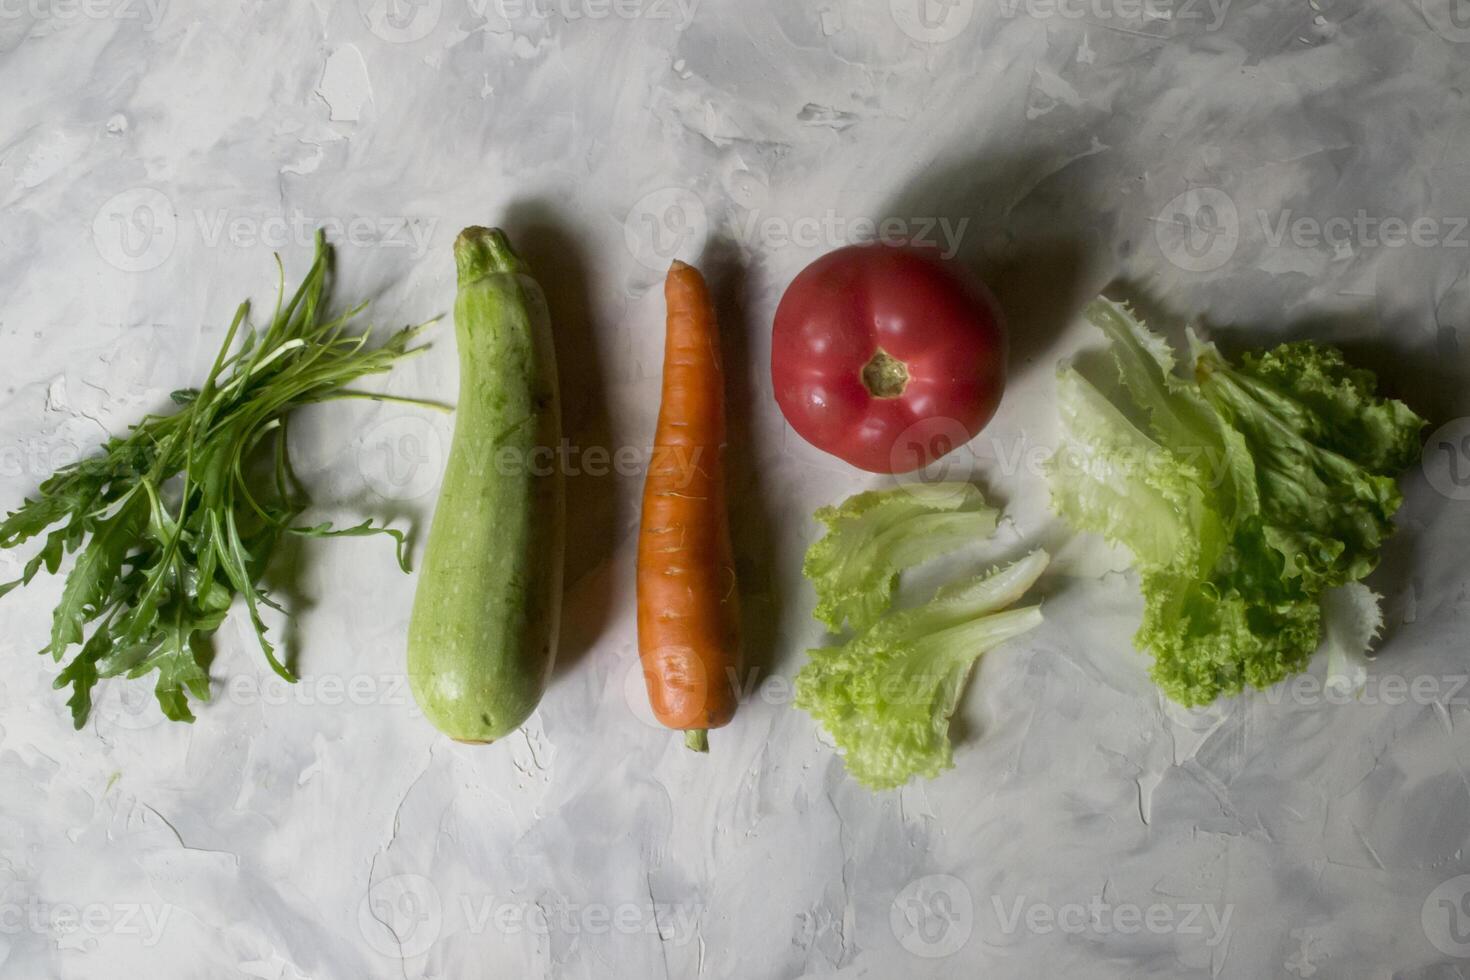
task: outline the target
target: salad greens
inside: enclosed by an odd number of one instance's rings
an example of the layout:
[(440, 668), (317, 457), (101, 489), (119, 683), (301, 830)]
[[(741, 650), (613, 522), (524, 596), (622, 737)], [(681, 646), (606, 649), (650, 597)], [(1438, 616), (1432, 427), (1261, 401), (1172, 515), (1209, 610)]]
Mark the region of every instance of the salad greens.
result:
[[(1171, 698), (1185, 705), (1202, 705), (1250, 686), (1264, 688), (1305, 667), (1323, 636), (1323, 602), (1346, 608), (1360, 628), (1345, 630), (1367, 642), (1377, 628), (1376, 598), (1363, 587), (1339, 596), (1330, 591), (1362, 580), (1375, 566), (1401, 500), (1395, 477), (1418, 457), (1422, 420), (1401, 402), (1377, 396), (1374, 375), (1346, 364), (1340, 350), (1310, 342), (1289, 343), (1230, 362), (1190, 332), (1190, 378), (1176, 374), (1173, 351), (1124, 306), (1101, 299), (1088, 308), (1089, 319), (1106, 333), (1122, 385), (1118, 398), (1109, 398), (1069, 365), (1058, 372), (1058, 401), (1067, 446), (1050, 463), (1053, 507), (1072, 524), (1130, 548), (1139, 570), (1146, 611), (1134, 643), (1153, 653), (1152, 677)], [(1344, 675), (1354, 654), (1334, 644), (1334, 673)]]
[(796, 677), (795, 703), (816, 718), (843, 751), (847, 770), (869, 789), (885, 789), (900, 786), (914, 775), (931, 778), (953, 765), (948, 726), (971, 667), (984, 652), (1040, 624), (1039, 606), (1004, 611), (1027, 591), (1048, 565), (1048, 555), (1039, 549), (1009, 567), (946, 587), (925, 605), (884, 615), (869, 630), (842, 645), (808, 650), (809, 660)]
[(368, 348), (369, 333), (349, 334), (346, 328), (366, 304), (329, 319), (324, 312), (333, 252), (318, 232), (314, 264), (298, 290), (283, 306), (284, 280), (271, 322), (262, 334), (247, 324), (248, 302), (240, 305), (203, 386), (173, 393), (176, 414), (147, 416), (125, 436), (110, 438), (97, 454), (61, 469), (41, 483), (39, 495), (0, 522), (0, 548), (11, 549), (45, 533), (41, 549), (25, 564), (21, 578), (0, 587), (0, 596), (33, 580), (42, 568), (54, 575), (68, 553), (78, 553), (54, 616), (48, 653), (59, 662), (75, 647), (54, 686), (72, 688), (68, 704), (78, 729), (92, 710), (92, 690), (102, 677), (156, 675), (155, 693), (167, 718), (192, 722), (188, 698), (209, 699), (207, 640), (219, 629), (235, 599), (242, 596), (268, 663), (281, 678), (296, 679), (268, 641), (261, 608), (281, 609), (259, 583), (276, 545), (284, 535), (315, 537), (386, 535), (397, 541), (399, 564), (407, 571), (403, 532), (366, 521), (350, 528), (297, 525), (309, 502), (290, 465), (287, 422), (295, 407), (334, 399), (363, 398), (430, 404), (347, 389), (358, 378), (387, 371), (398, 359), (426, 348), (410, 346), (423, 325), (399, 331), (378, 348)]
[(826, 534), (809, 549), (803, 565), (803, 575), (813, 582), (819, 600), (813, 615), (837, 633), (847, 621), (856, 631), (869, 627), (889, 607), (900, 572), (994, 532), (998, 511), (987, 506), (978, 488), (965, 483), (943, 482), (930, 484), (917, 483), (890, 490), (862, 492), (849, 498), (839, 506), (819, 508), (814, 517), (826, 527)]

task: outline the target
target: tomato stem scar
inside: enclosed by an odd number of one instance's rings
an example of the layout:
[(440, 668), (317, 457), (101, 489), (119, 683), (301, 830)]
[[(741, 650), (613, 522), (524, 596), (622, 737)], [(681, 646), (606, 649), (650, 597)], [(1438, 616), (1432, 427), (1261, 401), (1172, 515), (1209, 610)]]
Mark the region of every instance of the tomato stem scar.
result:
[(871, 394), (878, 398), (896, 398), (904, 393), (910, 378), (908, 368), (904, 362), (893, 357), (881, 348), (877, 348), (871, 359), (864, 365), (861, 374), (864, 385)]

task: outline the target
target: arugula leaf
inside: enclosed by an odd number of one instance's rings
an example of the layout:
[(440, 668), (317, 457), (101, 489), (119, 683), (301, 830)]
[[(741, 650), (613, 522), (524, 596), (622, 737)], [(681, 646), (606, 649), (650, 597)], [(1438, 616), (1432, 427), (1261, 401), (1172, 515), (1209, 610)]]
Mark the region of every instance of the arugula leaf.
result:
[(78, 729), (90, 716), (93, 689), (102, 678), (155, 674), (155, 693), (167, 718), (192, 722), (191, 701), (209, 698), (208, 644), (237, 598), (243, 598), (263, 653), (279, 676), (295, 680), (268, 638), (262, 608), (281, 608), (259, 584), (280, 536), (326, 537), (384, 535), (395, 541), (399, 566), (408, 571), (404, 533), (367, 521), (349, 528), (298, 524), (310, 501), (291, 467), (287, 434), (290, 414), (301, 406), (342, 398), (372, 398), (443, 410), (438, 403), (366, 393), (347, 387), (362, 378), (388, 371), (399, 360), (425, 349), (413, 343), (425, 324), (401, 330), (377, 347), (368, 346), (370, 334), (347, 331), (363, 305), (329, 319), (325, 314), (333, 253), (319, 232), (313, 265), (297, 291), (285, 302), (283, 273), (274, 316), (262, 332), (248, 324), (248, 303), (239, 306), (204, 384), (172, 393), (175, 414), (146, 416), (124, 436), (111, 438), (95, 455), (56, 471), (20, 508), (0, 521), (0, 548), (11, 549), (45, 533), (41, 549), (27, 561), (20, 580), (0, 585), (0, 597), (31, 581), (43, 569), (56, 574), (68, 553), (78, 553), (54, 615), (49, 654), (64, 662), (55, 686), (72, 690), (67, 702)]
[(73, 509), (70, 501), (61, 495), (34, 500), (26, 500), (23, 508), (0, 522), (0, 547), (9, 548), (21, 544), (68, 516)]
[(92, 690), (98, 682), (97, 662), (106, 652), (109, 639), (106, 629), (97, 631), (72, 660), (60, 672), (54, 683), (56, 689), (72, 686), (72, 693), (67, 702), (72, 714), (74, 724), (78, 729), (84, 724), (92, 708)]
[(90, 544), (73, 565), (54, 615), (50, 652), (54, 659), (61, 660), (68, 646), (83, 642), (85, 626), (103, 612), (106, 599), (145, 518), (141, 497), (133, 497), (114, 515), (93, 525)]
[(406, 573), (411, 570), (407, 554), (408, 544), (407, 536), (401, 530), (372, 524), (370, 519), (361, 524), (348, 528), (335, 528), (329, 523), (323, 523), (308, 527), (295, 527), (288, 530), (296, 536), (311, 538), (350, 537), (363, 537), (381, 535), (387, 535), (396, 541), (396, 556), (401, 570)]

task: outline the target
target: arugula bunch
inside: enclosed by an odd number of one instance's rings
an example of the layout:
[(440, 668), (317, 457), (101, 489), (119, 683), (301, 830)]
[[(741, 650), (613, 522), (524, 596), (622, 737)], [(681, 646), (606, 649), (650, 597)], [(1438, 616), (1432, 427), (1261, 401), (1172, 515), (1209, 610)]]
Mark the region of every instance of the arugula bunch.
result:
[(276, 544), (286, 535), (314, 538), (383, 535), (395, 539), (399, 566), (408, 571), (403, 532), (367, 521), (348, 528), (297, 524), (309, 501), (293, 470), (288, 451), (288, 418), (300, 406), (341, 398), (372, 398), (435, 407), (433, 403), (361, 392), (345, 387), (362, 377), (388, 371), (399, 359), (427, 348), (411, 344), (425, 324), (400, 330), (379, 347), (368, 347), (370, 331), (352, 335), (347, 328), (366, 303), (330, 319), (323, 309), (332, 269), (332, 250), (318, 231), (313, 265), (294, 295), (284, 303), (284, 271), (272, 321), (262, 333), (247, 324), (249, 302), (239, 305), (211, 371), (200, 388), (173, 392), (176, 414), (147, 416), (124, 437), (113, 437), (94, 455), (59, 470), (41, 484), (39, 494), (0, 522), (0, 548), (11, 549), (44, 534), (42, 547), (25, 565), (20, 579), (0, 586), (0, 596), (31, 581), (43, 569), (54, 575), (68, 554), (77, 554), (55, 613), (49, 646), (41, 650), (60, 662), (75, 648), (54, 686), (72, 688), (68, 702), (76, 728), (83, 727), (92, 707), (92, 690), (101, 678), (157, 674), (154, 691), (167, 718), (192, 722), (189, 698), (209, 699), (207, 640), (219, 629), (236, 598), (242, 596), (267, 661), (282, 679), (296, 680), (268, 638), (262, 608), (281, 608), (259, 584)]

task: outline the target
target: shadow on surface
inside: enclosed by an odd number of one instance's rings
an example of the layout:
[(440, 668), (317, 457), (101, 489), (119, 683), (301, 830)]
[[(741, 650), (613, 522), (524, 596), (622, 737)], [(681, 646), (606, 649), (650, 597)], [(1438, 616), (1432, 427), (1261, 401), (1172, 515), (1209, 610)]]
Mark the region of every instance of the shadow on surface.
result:
[(764, 397), (755, 379), (767, 366), (752, 361), (756, 331), (770, 329), (752, 316), (751, 283), (739, 250), (731, 242), (713, 241), (700, 262), (707, 279), (719, 320), (726, 390), (727, 444), (725, 459), (725, 484), (741, 603), (741, 665), (736, 683), (751, 690), (776, 665), (779, 655), (781, 605), (774, 562), (777, 554), (775, 516), (768, 503), (770, 490), (765, 481), (756, 440), (755, 412), (776, 409)]
[[(980, 158), (944, 167), (886, 203), (881, 215), (905, 218), (918, 230), (920, 221), (934, 220), (939, 228), (947, 226), (958, 239), (953, 259), (975, 272), (994, 294), (1006, 319), (1008, 338), (1008, 379), (1013, 382), (1038, 367), (1050, 371), (1053, 361), (1047, 355), (1064, 329), (1109, 277), (1096, 228), (1083, 219), (1097, 213), (1086, 197), (1086, 182), (1055, 179), (1066, 170), (1048, 173), (1043, 159), (1035, 157)], [(942, 249), (945, 237), (935, 234)]]
[[(563, 437), (576, 455), (569, 453), (566, 486), (566, 548), (563, 613), (556, 672), (571, 668), (597, 643), (610, 617), (612, 576), (594, 574), (611, 558), (618, 545), (619, 487), (611, 464), (589, 466), (584, 454), (595, 446), (606, 450), (610, 459), (615, 454), (602, 362), (590, 301), (586, 257), (570, 222), (548, 201), (523, 201), (509, 208), (501, 224), (545, 292), (553, 325), (563, 412)], [(577, 600), (575, 611), (569, 607), (574, 593)]]

